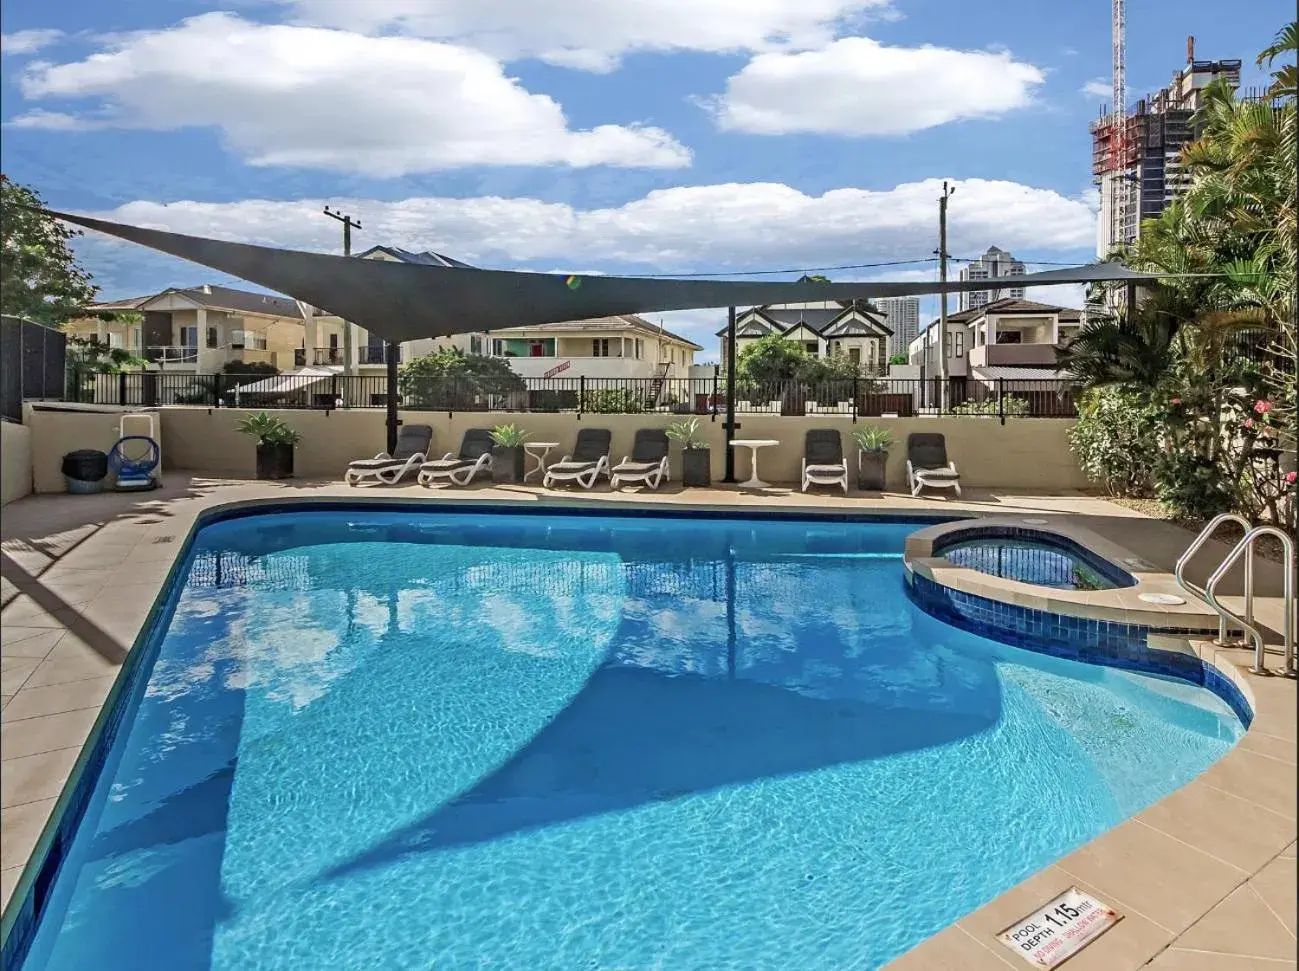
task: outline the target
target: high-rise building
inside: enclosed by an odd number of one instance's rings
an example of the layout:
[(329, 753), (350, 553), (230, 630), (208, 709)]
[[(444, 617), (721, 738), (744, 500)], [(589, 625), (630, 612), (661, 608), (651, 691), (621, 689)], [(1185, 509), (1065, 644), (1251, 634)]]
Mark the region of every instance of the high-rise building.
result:
[[(988, 249), (983, 256), (962, 268), (958, 276), (961, 281), (992, 280), (1025, 275), (1025, 264), (1015, 260), (1011, 254), (994, 246)], [(1003, 298), (1023, 299), (1026, 291), (1021, 287), (1007, 287), (991, 290), (959, 293), (959, 311), (976, 309)]]
[(1134, 108), (1117, 116), (1112, 109), (1090, 125), (1093, 138), (1093, 173), (1100, 190), (1100, 213), (1097, 242), (1097, 256), (1104, 259), (1114, 248), (1133, 244), (1140, 235), (1142, 220), (1157, 218), (1170, 203), (1184, 193), (1190, 181), (1180, 164), (1181, 150), (1201, 133), (1192, 119), (1203, 103), (1203, 89), (1212, 81), (1223, 78), (1233, 89), (1240, 84), (1241, 60), (1195, 60), (1193, 38), (1188, 38), (1186, 66), (1174, 74), (1170, 85), (1136, 103)]
[(886, 316), (886, 325), (894, 331), (888, 340), (888, 352), (890, 357), (896, 354), (907, 354), (910, 343), (918, 336), (920, 301), (918, 296), (875, 299), (871, 303)]

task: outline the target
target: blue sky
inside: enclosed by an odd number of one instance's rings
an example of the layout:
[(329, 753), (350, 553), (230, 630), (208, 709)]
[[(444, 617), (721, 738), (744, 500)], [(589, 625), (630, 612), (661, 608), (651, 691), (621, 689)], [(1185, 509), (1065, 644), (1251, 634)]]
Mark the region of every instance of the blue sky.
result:
[[(949, 0), (268, 0), (147, 0), (110, 4), (88, 0), (4, 0), (2, 157), (4, 173), (39, 190), (51, 205), (193, 232), (320, 250), (338, 247), (338, 226), (318, 213), (324, 201), (358, 213), (365, 225), (355, 242), (437, 249), (481, 265), (586, 272), (729, 272), (926, 258), (936, 246), (936, 195), (942, 178), (959, 185), (951, 206), (951, 253), (970, 257), (996, 243), (1028, 261), (1087, 261), (1095, 250), (1088, 122), (1099, 113), (1110, 78), (1109, 2), (1006, 0), (992, 8)], [(1128, 12), (1128, 78), (1131, 98), (1165, 84), (1185, 59), (1187, 35), (1196, 35), (1198, 58), (1242, 58), (1246, 85), (1263, 80), (1252, 59), (1294, 11), (1290, 0), (1250, 0), (1225, 18), (1221, 3), (1143, 1)], [(89, 238), (78, 247), (107, 297), (219, 279), (203, 269)], [(833, 278), (933, 278), (932, 264), (830, 274)], [(710, 311), (671, 318), (698, 339), (716, 328)]]

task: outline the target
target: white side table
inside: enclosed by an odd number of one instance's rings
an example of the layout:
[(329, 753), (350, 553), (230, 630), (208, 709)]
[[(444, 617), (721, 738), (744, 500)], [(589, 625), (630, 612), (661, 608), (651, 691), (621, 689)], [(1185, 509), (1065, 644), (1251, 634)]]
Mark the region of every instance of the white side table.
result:
[(751, 474), (749, 479), (739, 484), (739, 488), (756, 489), (765, 489), (770, 485), (758, 478), (758, 452), (761, 447), (776, 446), (780, 444), (779, 440), (763, 439), (752, 439), (742, 440), (736, 439), (731, 442), (731, 446), (748, 447), (751, 451)]
[(534, 475), (544, 475), (546, 468), (546, 458), (552, 449), (559, 447), (559, 442), (526, 442), (523, 447), (526, 456), (533, 458), (537, 463), (536, 467), (525, 472), (524, 477), (525, 482)]

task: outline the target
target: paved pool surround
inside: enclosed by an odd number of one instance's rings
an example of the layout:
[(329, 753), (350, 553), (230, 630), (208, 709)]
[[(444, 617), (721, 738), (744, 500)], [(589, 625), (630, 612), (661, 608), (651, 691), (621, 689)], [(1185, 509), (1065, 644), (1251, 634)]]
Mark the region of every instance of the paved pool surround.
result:
[[(911, 971), (943, 968), (1002, 969), (1020, 964), (994, 940), (996, 931), (1070, 885), (1099, 896), (1125, 914), (1121, 923), (1070, 962), (1070, 968), (1210, 968), (1200, 958), (1261, 954), (1271, 968), (1292, 966), (1296, 806), (1294, 681), (1241, 674), (1248, 653), (1171, 636), (1232, 680), (1257, 716), (1242, 742), (1203, 776), (924, 942), (889, 967)], [(47, 891), (77, 805), (77, 792), (96, 772), (95, 752), (111, 741), (116, 700), (133, 685), (132, 669), (143, 664), (145, 637), (183, 563), (187, 537), (215, 510), (256, 507), (288, 499), (298, 503), (379, 500), (429, 502), (412, 487), (374, 489), (365, 497), (334, 484), (246, 483), (230, 481), (200, 490), (138, 499), (139, 510), (102, 523), (32, 577), (52, 592), (108, 582), (102, 591), (64, 609), (6, 578), (6, 658), (29, 654), (8, 651), (8, 645), (59, 644), (36, 669), (69, 667), (60, 637), (76, 643), (87, 620), (131, 650), (121, 668), (77, 675), (85, 680), (38, 680), (5, 689), (5, 738), (35, 752), (27, 774), (41, 775), (41, 791), (6, 791), (5, 896), (16, 895), (5, 913), (6, 959), (32, 903)], [(700, 512), (771, 513), (777, 497), (749, 497), (736, 494), (596, 497), (589, 501), (552, 500), (538, 490), (484, 489), (465, 497), (469, 503), (492, 500), (575, 507), (642, 506), (647, 511), (684, 504)], [(854, 503), (853, 512), (980, 516), (980, 509), (954, 502), (919, 502), (901, 498)], [(1137, 609), (1160, 615), (1165, 630), (1208, 631), (1191, 620), (1198, 611), (1143, 604)], [(46, 535), (91, 523), (71, 500), (59, 499), (56, 517), (43, 505), (41, 515), (58, 523)], [(785, 496), (780, 511), (842, 513), (836, 498)], [(942, 565), (921, 563), (933, 550), (912, 542), (907, 555), (912, 575), (944, 578)], [(1173, 580), (1152, 565), (1127, 563), (1135, 578), (1156, 593)], [(63, 755), (77, 750), (26, 737), (29, 727), (43, 738), (57, 727), (66, 747), (85, 742), (75, 763)], [(98, 710), (95, 725), (41, 724)], [(999, 500), (1027, 517), (1053, 504)], [(1049, 590), (1048, 607), (1069, 600), (1067, 591)], [(1242, 944), (1242, 923), (1259, 931)], [(1163, 614), (1187, 614), (1175, 628)], [(1148, 644), (1163, 644), (1160, 633), (1147, 633)], [(1067, 507), (1099, 500), (1057, 500)], [(34, 522), (22, 534), (42, 535)], [(1075, 609), (1101, 609), (1083, 600)], [(67, 780), (56, 802), (58, 780)], [(919, 531), (951, 529), (952, 523)]]

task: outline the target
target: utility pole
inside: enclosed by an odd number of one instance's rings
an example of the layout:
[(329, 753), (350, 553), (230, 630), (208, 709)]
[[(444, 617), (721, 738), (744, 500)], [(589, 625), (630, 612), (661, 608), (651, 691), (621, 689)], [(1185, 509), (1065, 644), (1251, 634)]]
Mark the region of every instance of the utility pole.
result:
[[(327, 206), (323, 210), (324, 214), (342, 223), (343, 229), (343, 254), (346, 258), (351, 256), (351, 228), (362, 229), (360, 222), (336, 210), (332, 210)], [(343, 352), (344, 356), (343, 371), (345, 375), (351, 374), (353, 370), (353, 334), (350, 322), (343, 320)]]
[(938, 347), (940, 383), (940, 414), (949, 410), (949, 367), (947, 343), (947, 327), (948, 305), (945, 287), (947, 280), (947, 212), (948, 200), (955, 191), (954, 187), (949, 190), (948, 181), (943, 181), (943, 193), (939, 200), (939, 247), (936, 252), (939, 258), (940, 283), (945, 286), (940, 294), (940, 306)]

